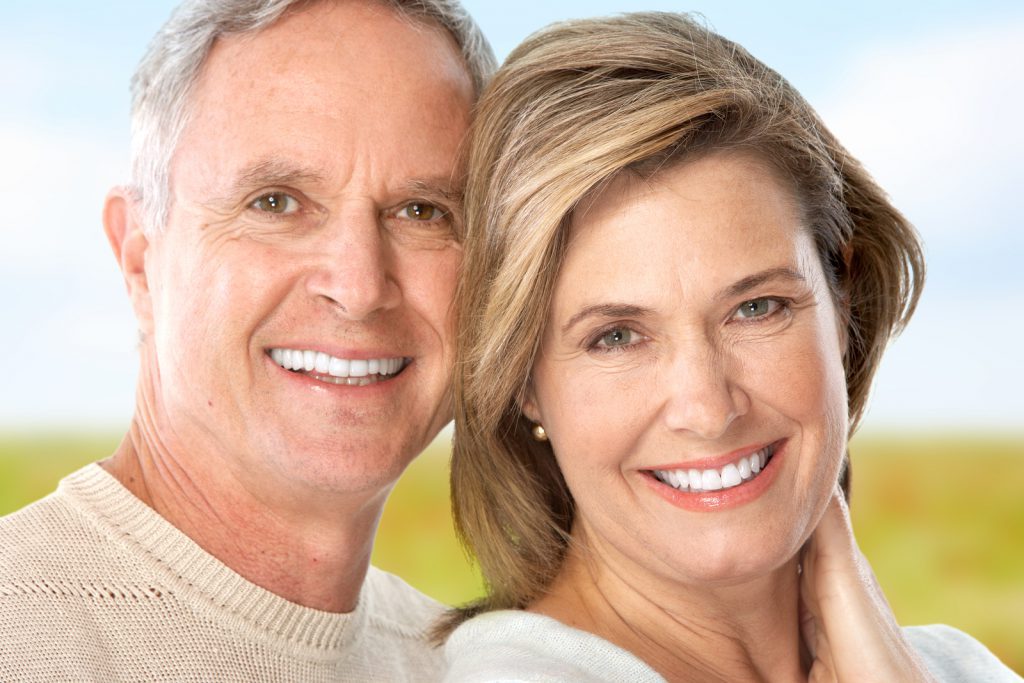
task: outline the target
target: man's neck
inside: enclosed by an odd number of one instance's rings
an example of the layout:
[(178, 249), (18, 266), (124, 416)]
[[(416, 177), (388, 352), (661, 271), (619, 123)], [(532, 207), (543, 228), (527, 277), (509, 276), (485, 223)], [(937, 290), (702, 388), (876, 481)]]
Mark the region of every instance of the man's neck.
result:
[(137, 415), (129, 432), (113, 455), (100, 464), (132, 493), (204, 549), (247, 580), (294, 603), (329, 612), (348, 612), (355, 608), (369, 564), (373, 539), (388, 490), (356, 501), (340, 496), (313, 495), (288, 509), (258, 498), (233, 473), (191, 453), (181, 453), (174, 443), (158, 438)]

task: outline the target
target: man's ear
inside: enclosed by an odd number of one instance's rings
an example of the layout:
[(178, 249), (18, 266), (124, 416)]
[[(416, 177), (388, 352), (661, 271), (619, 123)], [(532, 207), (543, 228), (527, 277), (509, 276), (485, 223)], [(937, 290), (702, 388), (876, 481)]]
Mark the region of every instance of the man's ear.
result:
[(149, 246), (149, 241), (143, 230), (136, 199), (124, 187), (116, 187), (109, 192), (104, 205), (103, 216), (104, 229), (115, 258), (122, 272), (131, 303), (140, 331), (146, 335), (151, 334), (153, 327), (152, 303), (146, 267), (146, 253)]

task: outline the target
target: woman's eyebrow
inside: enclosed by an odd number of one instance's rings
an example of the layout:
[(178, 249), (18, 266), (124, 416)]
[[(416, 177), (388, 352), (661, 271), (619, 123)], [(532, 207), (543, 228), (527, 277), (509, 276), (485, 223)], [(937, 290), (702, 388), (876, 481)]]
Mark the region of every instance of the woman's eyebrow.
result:
[(781, 280), (791, 282), (806, 283), (806, 279), (803, 274), (789, 266), (781, 266), (764, 270), (745, 277), (722, 289), (716, 296), (717, 300), (730, 299), (742, 295), (754, 288), (775, 280)]
[[(733, 298), (770, 281), (777, 280), (805, 283), (806, 279), (799, 271), (787, 266), (781, 266), (764, 270), (745, 277), (723, 289), (716, 295), (716, 299), (724, 299)], [(576, 313), (562, 326), (561, 330), (564, 334), (581, 321), (589, 317), (618, 318), (632, 318), (645, 316), (652, 313), (652, 309), (634, 304), (618, 303), (599, 303), (585, 306)]]
[(631, 304), (613, 303), (600, 303), (586, 306), (571, 317), (562, 327), (563, 335), (583, 319), (594, 316), (609, 318), (627, 318), (644, 316), (651, 313), (651, 309)]

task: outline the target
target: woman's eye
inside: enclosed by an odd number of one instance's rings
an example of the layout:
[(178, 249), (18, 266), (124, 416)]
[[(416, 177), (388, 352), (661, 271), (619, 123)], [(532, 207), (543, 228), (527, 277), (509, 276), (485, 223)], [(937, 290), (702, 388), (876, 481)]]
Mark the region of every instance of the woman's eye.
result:
[(754, 319), (768, 316), (777, 311), (781, 303), (775, 299), (769, 298), (759, 298), (743, 302), (736, 311), (736, 317), (747, 319)]
[(596, 346), (606, 348), (610, 348), (627, 346), (635, 342), (638, 336), (635, 332), (627, 328), (615, 328), (604, 333), (597, 341)]
[(412, 220), (425, 222), (438, 219), (444, 217), (446, 214), (441, 208), (433, 204), (426, 202), (412, 202), (402, 207), (397, 213), (397, 217)]
[(258, 211), (280, 215), (293, 214), (299, 210), (299, 201), (292, 196), (283, 192), (273, 192), (262, 195), (254, 200), (250, 206)]

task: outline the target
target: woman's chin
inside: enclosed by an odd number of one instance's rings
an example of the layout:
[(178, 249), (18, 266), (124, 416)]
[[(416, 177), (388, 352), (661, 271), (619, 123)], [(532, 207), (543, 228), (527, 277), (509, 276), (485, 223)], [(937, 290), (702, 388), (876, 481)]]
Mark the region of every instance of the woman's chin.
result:
[(651, 562), (652, 558), (648, 557), (642, 561), (651, 565), (648, 569), (661, 575), (671, 583), (695, 587), (718, 588), (736, 587), (792, 574), (796, 576), (797, 555), (800, 545), (791, 543), (765, 544), (724, 540), (713, 547), (707, 547), (701, 552), (688, 552), (683, 556), (676, 552), (660, 559), (655, 567)]

